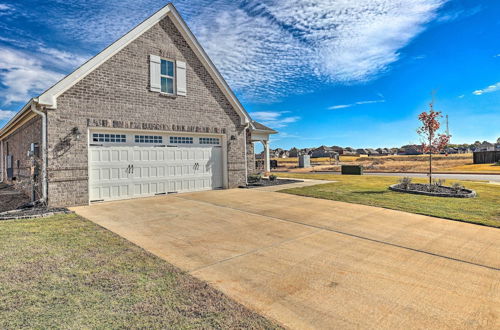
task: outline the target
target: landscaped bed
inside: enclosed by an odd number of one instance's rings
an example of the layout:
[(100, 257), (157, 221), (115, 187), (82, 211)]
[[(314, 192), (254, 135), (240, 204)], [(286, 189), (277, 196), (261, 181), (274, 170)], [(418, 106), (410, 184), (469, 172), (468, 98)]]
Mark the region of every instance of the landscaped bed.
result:
[(476, 197), (476, 192), (472, 190), (467, 189), (460, 187), (456, 189), (452, 187), (450, 187), (439, 185), (433, 185), (418, 183), (413, 183), (405, 184), (400, 183), (389, 186), (390, 190), (403, 193), (417, 194), (422, 195), (438, 197), (468, 198)]
[(4, 212), (6, 211), (13, 210), (25, 204), (30, 202), (30, 198), (19, 191), (15, 190), (13, 187), (3, 183), (0, 183), (0, 212)]
[(250, 328), (257, 329), (276, 328), (276, 325), (225, 296), (205, 283), (200, 281), (116, 235), (82, 218), (73, 214), (26, 220), (0, 221), (0, 329), (27, 328), (56, 328), (79, 329), (132, 328), (155, 329), (164, 328), (187, 329), (214, 328), (219, 329), (238, 328), (243, 329)]
[(239, 188), (256, 188), (270, 186), (274, 186), (288, 184), (302, 182), (304, 182), (300, 180), (286, 179), (276, 179), (272, 180), (264, 178), (263, 178), (253, 182), (249, 182), (246, 186), (242, 186)]
[[(480, 224), (500, 228), (500, 185), (465, 181), (451, 181), (450, 183), (457, 182), (469, 189), (476, 191), (477, 198), (438, 198), (430, 196), (407, 194), (391, 191), (387, 188), (400, 180), (396, 177), (368, 176), (345, 176), (326, 174), (305, 174), (287, 173), (279, 176), (288, 178), (330, 180), (335, 182), (320, 185), (282, 190), (284, 192), (298, 195), (382, 207), (414, 213)], [(414, 183), (426, 183), (427, 179), (413, 179)]]

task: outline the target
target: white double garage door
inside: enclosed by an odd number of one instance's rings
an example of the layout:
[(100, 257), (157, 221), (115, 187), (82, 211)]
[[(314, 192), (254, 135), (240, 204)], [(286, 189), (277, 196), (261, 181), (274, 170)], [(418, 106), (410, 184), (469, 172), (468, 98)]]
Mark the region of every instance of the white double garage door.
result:
[(157, 134), (138, 132), (91, 132), (89, 136), (89, 198), (90, 202), (137, 198), (164, 194), (217, 189), (223, 187), (223, 157), (221, 143), (221, 137), (205, 136), (196, 136), (169, 134)]

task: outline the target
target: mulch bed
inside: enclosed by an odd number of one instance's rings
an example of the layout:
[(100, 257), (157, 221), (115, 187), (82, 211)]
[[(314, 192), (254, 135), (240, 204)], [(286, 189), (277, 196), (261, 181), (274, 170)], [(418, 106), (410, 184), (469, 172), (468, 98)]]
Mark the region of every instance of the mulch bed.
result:
[(240, 188), (246, 188), (246, 189), (263, 187), (270, 186), (274, 186), (287, 184), (303, 182), (302, 180), (282, 179), (277, 179), (273, 181), (272, 181), (268, 179), (261, 179), (260, 181), (252, 183), (248, 183), (248, 185), (246, 186), (240, 186)]
[(28, 219), (35, 218), (39, 218), (52, 216), (58, 214), (70, 214), (75, 212), (69, 210), (65, 208), (57, 208), (37, 207), (29, 208), (9, 211), (0, 213), (0, 221), (5, 220)]
[(64, 213), (73, 213), (65, 208), (50, 208), (40, 205), (29, 206), (31, 199), (21, 192), (15, 189), (11, 186), (0, 182), (0, 220), (22, 219), (44, 217)]
[(3, 212), (16, 209), (27, 203), (31, 201), (29, 197), (22, 193), (16, 190), (11, 186), (7, 185), (3, 183), (0, 183), (0, 212)]
[(445, 186), (441, 186), (433, 187), (433, 191), (429, 191), (429, 184), (420, 184), (410, 183), (406, 189), (400, 184), (396, 184), (389, 187), (389, 189), (393, 191), (413, 194), (417, 194), (430, 196), (441, 197), (467, 198), (476, 197), (476, 192), (472, 190), (467, 189), (463, 189), (456, 191), (450, 187)]

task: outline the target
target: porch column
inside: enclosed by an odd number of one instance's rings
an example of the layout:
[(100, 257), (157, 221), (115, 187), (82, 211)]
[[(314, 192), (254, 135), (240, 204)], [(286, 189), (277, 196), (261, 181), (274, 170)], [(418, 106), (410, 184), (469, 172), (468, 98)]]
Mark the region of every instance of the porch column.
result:
[(264, 170), (266, 173), (271, 171), (270, 164), (270, 156), (269, 145), (269, 141), (262, 141), (262, 143), (264, 147)]

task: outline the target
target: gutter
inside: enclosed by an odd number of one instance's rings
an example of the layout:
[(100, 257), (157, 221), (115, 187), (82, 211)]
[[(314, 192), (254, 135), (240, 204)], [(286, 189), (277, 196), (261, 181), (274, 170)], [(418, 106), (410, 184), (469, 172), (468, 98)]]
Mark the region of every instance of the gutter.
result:
[(37, 110), (37, 105), (34, 100), (31, 104), (31, 110), (42, 117), (42, 202), (47, 202), (48, 191), (47, 176), (47, 117), (45, 112)]

